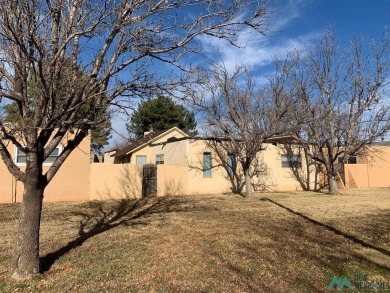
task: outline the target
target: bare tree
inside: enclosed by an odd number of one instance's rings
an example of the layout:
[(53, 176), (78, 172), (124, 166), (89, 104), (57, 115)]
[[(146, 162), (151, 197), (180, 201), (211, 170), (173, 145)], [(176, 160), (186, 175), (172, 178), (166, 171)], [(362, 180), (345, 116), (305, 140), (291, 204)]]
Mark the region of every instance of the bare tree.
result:
[(386, 87), (389, 81), (390, 59), (389, 61), (390, 39), (388, 34), (384, 34), (379, 41), (371, 43), (369, 47), (365, 46), (364, 39), (355, 37), (348, 48), (342, 49), (337, 46), (333, 30), (325, 30), (315, 47), (309, 47), (303, 51), (291, 53), (288, 59), (292, 65), (294, 74), (290, 74), (290, 85), (294, 96), (298, 101), (294, 119), (299, 123), (299, 135), (309, 143), (306, 148), (309, 152), (309, 156), (323, 167), (327, 177), (329, 194), (338, 194), (337, 180), (340, 176), (340, 170), (342, 163), (346, 162), (350, 156), (365, 155), (372, 143), (386, 134), (390, 129), (390, 112), (389, 101), (385, 94)]
[(222, 139), (217, 137), (211, 137), (205, 140), (206, 146), (210, 148), (213, 152), (213, 158), (211, 168), (221, 168), (224, 170), (226, 179), (229, 180), (231, 187), (231, 191), (236, 194), (241, 194), (245, 185), (243, 174), (241, 168), (237, 168), (236, 156), (231, 152), (234, 148), (231, 141), (226, 139)]
[[(299, 142), (286, 142), (279, 144), (280, 148), (282, 154), (290, 156), (290, 158), (297, 154), (303, 157), (304, 167), (301, 162), (301, 164), (291, 164), (290, 169), (292, 175), (298, 182), (303, 190), (309, 191), (310, 190), (319, 190), (321, 187), (319, 183), (319, 171), (318, 164), (310, 155), (312, 146), (305, 141), (300, 140)], [(298, 136), (296, 131), (294, 134)]]
[[(205, 124), (206, 134), (214, 138), (221, 138), (218, 144), (208, 144), (218, 155), (220, 162), (224, 162), (228, 171), (229, 169), (228, 158), (241, 166), (245, 183), (246, 197), (252, 197), (252, 183), (251, 178), (263, 170), (263, 165), (259, 163), (259, 154), (263, 149), (267, 139), (278, 134), (289, 132), (286, 121), (293, 100), (287, 100), (287, 95), (279, 86), (283, 84), (280, 80), (286, 78), (281, 74), (273, 76), (270, 80), (271, 86), (264, 87), (258, 85), (250, 69), (246, 66), (237, 66), (231, 74), (223, 64), (213, 66), (210, 70), (202, 72), (199, 86), (190, 95), (194, 104), (201, 113)], [(237, 188), (242, 179), (236, 177)], [(240, 176), (239, 172), (232, 172), (231, 175)]]
[[(25, 186), (12, 265), (12, 277), (19, 279), (27, 279), (39, 272), (39, 234), (43, 194), (46, 187), (70, 154), (97, 124), (101, 123), (108, 107), (113, 104), (120, 105), (131, 97), (141, 96), (147, 92), (167, 89), (168, 84), (157, 78), (150, 68), (152, 64), (168, 63), (184, 71), (186, 62), (181, 62), (187, 54), (198, 53), (201, 46), (195, 42), (198, 36), (203, 35), (225, 39), (234, 45), (238, 34), (244, 29), (252, 29), (264, 34), (264, 21), (268, 12), (267, 7), (257, 1), (234, 0), (230, 1), (215, 0), (207, 1), (186, 0), (182, 1), (74, 0), (34, 0), (26, 1), (2, 0), (0, 7), (0, 94), (3, 101), (14, 101), (17, 105), (18, 123), (5, 123), (0, 119), (0, 154), (10, 173)], [(5, 145), (10, 141), (26, 154), (26, 167), (23, 172), (14, 162)], [(42, 164), (60, 142), (64, 145), (62, 151), (47, 171), (43, 172)], [(187, 15), (190, 9), (197, 14)], [(65, 66), (69, 61), (72, 66)]]

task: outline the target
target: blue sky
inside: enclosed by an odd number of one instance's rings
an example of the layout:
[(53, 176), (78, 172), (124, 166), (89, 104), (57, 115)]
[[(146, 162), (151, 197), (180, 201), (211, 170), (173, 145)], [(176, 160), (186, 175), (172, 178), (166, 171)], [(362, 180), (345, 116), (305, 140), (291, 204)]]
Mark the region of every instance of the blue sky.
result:
[[(334, 28), (337, 42), (342, 46), (346, 46), (354, 35), (364, 35), (367, 40), (380, 37), (386, 26), (390, 26), (390, 0), (307, 0), (271, 0), (269, 4), (273, 11), (268, 21), (269, 27), (268, 35), (263, 37), (253, 33), (244, 34), (240, 39), (240, 44), (245, 48), (233, 48), (223, 41), (204, 37), (200, 40), (211, 57), (218, 50), (226, 66), (233, 66), (237, 63), (244, 63), (251, 64), (256, 70), (262, 74), (272, 73), (272, 61), (275, 56), (282, 57), (290, 50), (301, 48), (309, 43), (315, 42), (325, 27), (330, 26)], [(113, 127), (118, 133), (126, 134), (125, 123), (122, 118), (113, 119)], [(113, 133), (112, 142), (120, 140), (118, 135)]]

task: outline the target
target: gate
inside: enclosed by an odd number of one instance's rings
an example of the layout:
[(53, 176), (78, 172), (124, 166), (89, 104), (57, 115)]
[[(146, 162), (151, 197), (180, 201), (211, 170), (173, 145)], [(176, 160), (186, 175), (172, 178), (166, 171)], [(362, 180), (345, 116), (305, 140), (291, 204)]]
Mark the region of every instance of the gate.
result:
[(157, 165), (149, 164), (147, 164), (143, 166), (143, 170), (142, 189), (142, 197), (155, 196), (157, 196)]

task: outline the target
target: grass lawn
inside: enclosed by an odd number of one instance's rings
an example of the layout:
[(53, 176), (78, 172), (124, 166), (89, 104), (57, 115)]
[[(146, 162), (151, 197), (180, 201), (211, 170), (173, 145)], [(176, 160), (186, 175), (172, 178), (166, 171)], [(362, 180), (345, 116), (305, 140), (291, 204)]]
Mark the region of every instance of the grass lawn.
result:
[(372, 190), (346, 191), (340, 196), (331, 196), (319, 193), (306, 192), (257, 194), (253, 199), (247, 200), (235, 195), (154, 198), (138, 201), (133, 200), (77, 203), (45, 203), (43, 212), (41, 235), (41, 248), (43, 276), (26, 283), (18, 283), (9, 279), (9, 267), (20, 205), (0, 205), (0, 292), (329, 292), (328, 287), (334, 276), (341, 278), (345, 276), (353, 283), (355, 274), (367, 275), (369, 281), (384, 281), (390, 283), (390, 188)]

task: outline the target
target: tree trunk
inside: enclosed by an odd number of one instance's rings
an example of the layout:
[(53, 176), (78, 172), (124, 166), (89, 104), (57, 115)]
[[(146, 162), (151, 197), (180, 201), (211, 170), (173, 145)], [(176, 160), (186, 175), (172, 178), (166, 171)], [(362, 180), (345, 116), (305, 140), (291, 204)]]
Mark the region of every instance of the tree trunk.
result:
[(308, 152), (304, 147), (304, 152), (306, 168), (306, 191), (310, 191), (311, 189), (311, 176), (309, 160)]
[(244, 173), (245, 179), (245, 184), (246, 192), (246, 196), (244, 197), (248, 198), (251, 198), (252, 196), (252, 188), (251, 179), (248, 173), (246, 172)]
[(336, 176), (331, 174), (328, 174), (328, 180), (329, 194), (334, 195), (340, 194), (339, 193), (336, 178)]
[(44, 185), (40, 179), (40, 175), (37, 171), (35, 174), (27, 174), (24, 184), (24, 189), (23, 200), (19, 218), (19, 224), (15, 244), (12, 266), (12, 278), (20, 280), (27, 280), (40, 273), (39, 254), (39, 237), (41, 216)]

